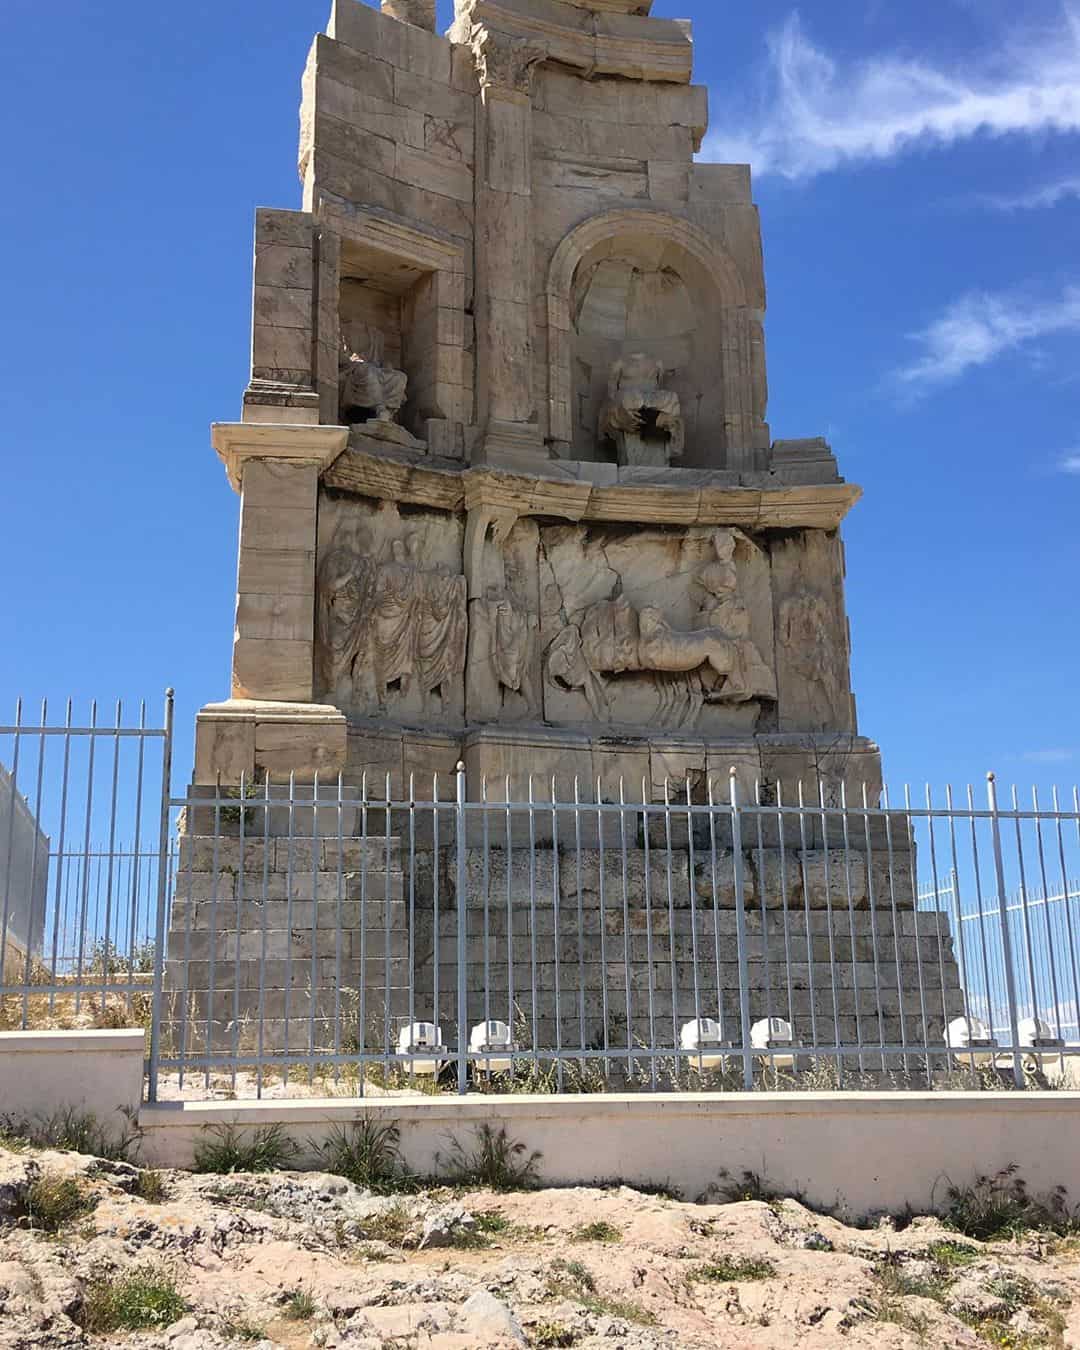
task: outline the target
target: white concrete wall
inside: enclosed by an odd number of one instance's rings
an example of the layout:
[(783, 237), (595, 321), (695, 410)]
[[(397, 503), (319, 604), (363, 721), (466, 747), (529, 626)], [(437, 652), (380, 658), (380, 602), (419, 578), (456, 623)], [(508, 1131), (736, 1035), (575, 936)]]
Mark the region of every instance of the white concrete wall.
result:
[(405, 1159), (419, 1173), (435, 1172), (435, 1152), (445, 1152), (448, 1132), (464, 1139), (477, 1123), (505, 1124), (513, 1137), (542, 1152), (541, 1174), (548, 1185), (618, 1180), (628, 1183), (669, 1182), (694, 1199), (725, 1170), (737, 1176), (752, 1169), (780, 1191), (803, 1194), (815, 1205), (844, 1207), (854, 1215), (911, 1206), (926, 1212), (943, 1195), (946, 1178), (961, 1184), (1015, 1162), (1033, 1190), (1065, 1184), (1074, 1200), (1080, 1200), (1080, 1093), (899, 1093), (710, 1095), (432, 1098), (361, 1102), (336, 1099), (283, 1102), (192, 1103), (143, 1108), (139, 1120), (147, 1132), (142, 1154), (149, 1165), (186, 1167), (203, 1127), (217, 1125), (256, 1126), (279, 1121), (302, 1146), (366, 1115), (400, 1122)]
[(0, 1117), (31, 1118), (49, 1115), (69, 1107), (93, 1113), (102, 1124), (122, 1123), (115, 1114), (122, 1109), (137, 1109), (142, 1098), (144, 1051), (144, 1033), (140, 1030), (90, 1030), (86, 1031), (25, 1031), (0, 1033)]

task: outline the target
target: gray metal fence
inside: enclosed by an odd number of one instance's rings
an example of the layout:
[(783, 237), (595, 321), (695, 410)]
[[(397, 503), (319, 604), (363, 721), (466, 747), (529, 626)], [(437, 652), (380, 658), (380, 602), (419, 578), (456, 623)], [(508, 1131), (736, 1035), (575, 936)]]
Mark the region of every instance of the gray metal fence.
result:
[(741, 788), (735, 772), (722, 789), (669, 784), (657, 802), (649, 785), (533, 782), (523, 801), (489, 782), (469, 801), (464, 771), (435, 782), (425, 801), (400, 781), (318, 784), (264, 781), (170, 793), (171, 697), (160, 725), (148, 725), (146, 713), (23, 718), (0, 732), (0, 1027), (146, 1025), (149, 1097), (701, 1088), (1019, 1085), (1067, 1076), (1080, 1041), (1080, 801), (999, 799), (997, 787), (898, 801), (838, 784)]

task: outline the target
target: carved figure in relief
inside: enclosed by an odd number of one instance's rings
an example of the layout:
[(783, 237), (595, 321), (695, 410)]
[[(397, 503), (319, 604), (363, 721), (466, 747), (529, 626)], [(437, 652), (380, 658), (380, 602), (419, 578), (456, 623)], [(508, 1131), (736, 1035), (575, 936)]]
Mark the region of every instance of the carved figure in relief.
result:
[[(739, 592), (737, 567), (735, 561), (736, 533), (729, 529), (720, 529), (712, 535), (712, 544), (717, 559), (703, 566), (696, 577), (697, 584), (705, 593), (699, 611), (699, 626), (723, 631), (735, 644), (736, 659), (722, 686), (722, 701), (739, 702), (758, 698), (777, 699), (776, 677), (766, 664), (751, 637), (751, 615)], [(706, 700), (711, 692), (706, 688)]]
[(319, 570), (319, 661), (322, 684), (339, 705), (373, 714), (385, 712), (391, 688), (395, 686), (408, 698), (415, 682), (424, 703), (435, 693), (443, 700), (448, 682), (464, 672), (467, 629), (465, 577), (442, 566), (425, 569), (420, 560), (417, 538), (391, 540), (389, 557), (384, 563), (344, 545), (331, 550)]
[(343, 423), (349, 425), (371, 421), (394, 423), (405, 401), (408, 381), (406, 374), (384, 363), (382, 334), (365, 324), (363, 337), (356, 351), (346, 334), (342, 333), (339, 360), (339, 391), (340, 413)]
[(636, 353), (614, 362), (609, 376), (607, 400), (601, 410), (598, 429), (600, 440), (614, 440), (619, 465), (665, 466), (684, 453), (685, 429), (679, 397), (675, 392), (663, 388), (664, 367), (662, 362), (644, 353)]
[(778, 641), (786, 648), (788, 664), (802, 680), (802, 689), (810, 714), (824, 731), (838, 725), (838, 702), (846, 698), (846, 670), (837, 646), (837, 622), (835, 610), (824, 596), (816, 592), (800, 591), (784, 599), (780, 606)]

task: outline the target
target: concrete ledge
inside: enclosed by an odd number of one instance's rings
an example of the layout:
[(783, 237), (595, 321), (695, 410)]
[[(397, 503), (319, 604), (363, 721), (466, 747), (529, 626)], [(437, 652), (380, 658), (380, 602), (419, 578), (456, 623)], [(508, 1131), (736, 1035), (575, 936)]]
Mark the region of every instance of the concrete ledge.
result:
[(93, 1113), (101, 1122), (108, 1122), (119, 1109), (136, 1109), (142, 1097), (144, 1058), (144, 1033), (140, 1030), (88, 1030), (80, 1031), (21, 1031), (0, 1033), (0, 1115), (27, 1118), (46, 1116), (68, 1107)]
[(725, 1171), (737, 1177), (747, 1170), (760, 1174), (769, 1185), (820, 1206), (840, 1206), (855, 1215), (910, 1206), (925, 1213), (943, 1198), (945, 1177), (959, 1185), (1015, 1162), (1034, 1191), (1065, 1185), (1074, 1200), (1080, 1199), (1080, 1150), (1074, 1145), (1080, 1123), (1080, 1092), (1008, 1093), (697, 1094), (377, 1099), (364, 1101), (338, 1098), (289, 1101), (187, 1103), (143, 1107), (138, 1121), (146, 1133), (142, 1156), (150, 1166), (186, 1167), (203, 1128), (230, 1125), (241, 1129), (280, 1123), (311, 1159), (313, 1145), (334, 1129), (366, 1117), (399, 1122), (405, 1159), (419, 1174), (435, 1173), (435, 1153), (445, 1153), (449, 1133), (464, 1136), (478, 1124), (505, 1125), (512, 1137), (543, 1153), (540, 1169), (545, 1185), (588, 1184), (612, 1179), (632, 1184), (668, 1182), (694, 1199)]

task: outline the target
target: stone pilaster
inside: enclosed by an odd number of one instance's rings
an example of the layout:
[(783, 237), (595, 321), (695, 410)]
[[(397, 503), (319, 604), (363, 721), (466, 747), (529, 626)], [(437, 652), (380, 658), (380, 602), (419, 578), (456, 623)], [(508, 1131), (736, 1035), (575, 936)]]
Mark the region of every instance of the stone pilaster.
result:
[(546, 49), (522, 39), (511, 39), (482, 28), (473, 28), (472, 44), (481, 93), (477, 132), (476, 204), (477, 354), (479, 409), (483, 427), (482, 456), (486, 461), (512, 459), (522, 453), (548, 458), (539, 433), (533, 367), (532, 273), (533, 259), (531, 182), (532, 113), (531, 90), (533, 68), (546, 57)]
[(310, 702), (313, 695), (314, 615), (318, 476), (346, 446), (347, 428), (279, 425), (217, 424), (213, 430), (213, 444), (241, 498), (240, 540), (232, 687), (233, 698)]

